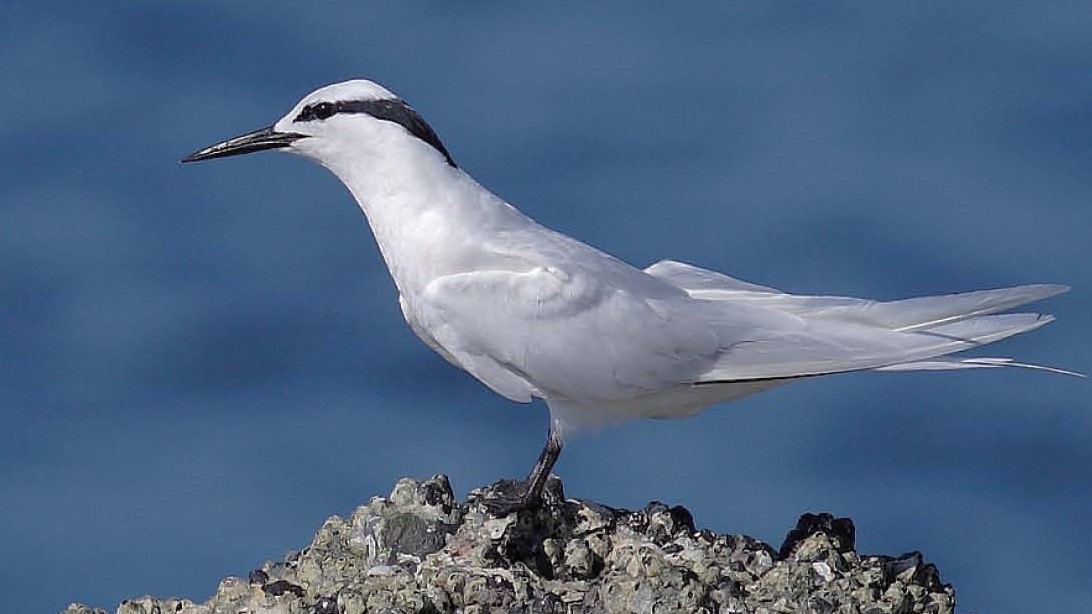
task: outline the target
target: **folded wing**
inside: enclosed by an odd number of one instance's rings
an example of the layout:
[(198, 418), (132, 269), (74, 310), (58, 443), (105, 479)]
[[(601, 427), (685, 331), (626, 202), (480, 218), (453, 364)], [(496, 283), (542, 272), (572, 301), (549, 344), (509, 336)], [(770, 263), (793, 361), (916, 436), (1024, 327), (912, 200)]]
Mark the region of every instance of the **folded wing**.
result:
[(651, 297), (641, 292), (643, 281), (629, 284), (626, 279), (605, 279), (576, 267), (541, 266), (525, 271), (475, 271), (450, 275), (432, 281), (409, 310), (414, 319), (454, 361), (495, 391), (511, 399), (525, 402), (533, 396), (591, 403), (617, 402), (693, 382), (720, 357), (720, 339), (715, 329), (687, 309), (694, 302), (679, 291)]

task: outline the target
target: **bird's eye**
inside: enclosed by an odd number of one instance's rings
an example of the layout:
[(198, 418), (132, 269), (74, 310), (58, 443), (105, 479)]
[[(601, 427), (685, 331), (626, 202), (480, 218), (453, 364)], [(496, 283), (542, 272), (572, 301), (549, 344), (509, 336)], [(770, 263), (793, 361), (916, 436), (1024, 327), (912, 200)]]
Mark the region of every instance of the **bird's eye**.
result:
[(329, 118), (343, 110), (341, 105), (344, 103), (320, 102), (304, 107), (293, 121), (298, 122), (309, 122), (317, 120), (324, 120)]

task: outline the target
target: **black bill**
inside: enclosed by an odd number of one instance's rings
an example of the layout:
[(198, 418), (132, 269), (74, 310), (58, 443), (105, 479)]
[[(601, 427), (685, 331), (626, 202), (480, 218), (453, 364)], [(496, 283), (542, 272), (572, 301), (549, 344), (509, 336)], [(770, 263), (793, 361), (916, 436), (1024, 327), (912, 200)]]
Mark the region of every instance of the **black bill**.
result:
[(295, 141), (308, 136), (303, 134), (278, 132), (271, 126), (235, 137), (192, 153), (180, 161), (184, 163), (231, 156), (265, 150), (287, 147)]

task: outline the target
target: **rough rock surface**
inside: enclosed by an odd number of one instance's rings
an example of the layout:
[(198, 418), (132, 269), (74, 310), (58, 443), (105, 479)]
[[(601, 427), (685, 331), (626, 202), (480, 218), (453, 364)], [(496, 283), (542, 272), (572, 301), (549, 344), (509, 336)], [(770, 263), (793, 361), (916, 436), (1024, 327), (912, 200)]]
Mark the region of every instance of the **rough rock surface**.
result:
[[(954, 589), (941, 583), (937, 570), (916, 552), (896, 557), (861, 555), (854, 551), (854, 528), (850, 519), (836, 519), (828, 514), (804, 514), (778, 550), (749, 537), (697, 531), (688, 510), (655, 502), (638, 511), (619, 510), (584, 501), (565, 500), (560, 481), (551, 477), (542, 508), (494, 519), (485, 513), (479, 500), (489, 489), (474, 490), (464, 504), (456, 501), (446, 476), (421, 481), (401, 479), (388, 498), (376, 497), (345, 519), (335, 516), (325, 521), (310, 546), (251, 572), (248, 578), (227, 577), (207, 603), (147, 597), (122, 602), (117, 614), (218, 614), (505, 613), (639, 612), (876, 614), (953, 613)], [(73, 603), (63, 614), (106, 614), (100, 610)], [(502, 482), (490, 489), (511, 486)]]

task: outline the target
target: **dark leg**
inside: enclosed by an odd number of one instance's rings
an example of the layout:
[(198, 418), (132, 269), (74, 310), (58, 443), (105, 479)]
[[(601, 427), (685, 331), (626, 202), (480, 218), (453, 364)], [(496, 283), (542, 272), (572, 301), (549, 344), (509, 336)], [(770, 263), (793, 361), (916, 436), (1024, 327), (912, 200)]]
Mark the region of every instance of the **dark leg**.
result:
[(491, 514), (502, 516), (517, 511), (534, 507), (540, 503), (542, 492), (548, 477), (561, 452), (562, 446), (562, 441), (551, 425), (545, 445), (527, 480), (521, 483), (517, 492), (502, 493), (494, 492), (483, 500), (483, 504)]

